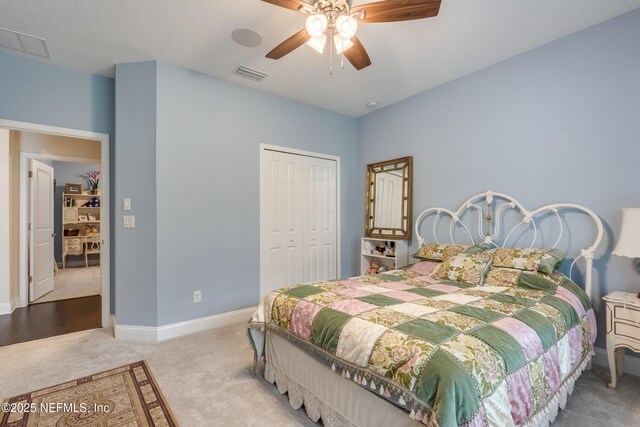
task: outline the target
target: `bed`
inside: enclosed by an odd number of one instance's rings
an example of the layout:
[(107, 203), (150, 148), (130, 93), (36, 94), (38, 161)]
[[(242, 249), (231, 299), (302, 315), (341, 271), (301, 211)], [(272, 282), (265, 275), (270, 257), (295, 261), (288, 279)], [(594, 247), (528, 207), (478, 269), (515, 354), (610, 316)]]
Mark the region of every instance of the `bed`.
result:
[[(285, 393), (294, 409), (304, 404), (308, 416), (329, 426), (374, 425), (397, 426), (500, 426), (519, 425), (546, 426), (555, 419), (559, 408), (563, 408), (577, 378), (589, 366), (597, 329), (591, 301), (593, 256), (602, 238), (602, 224), (597, 215), (583, 206), (572, 204), (552, 204), (530, 211), (509, 195), (485, 191), (466, 200), (457, 211), (434, 207), (421, 212), (414, 227), (419, 244), (417, 263), (379, 275), (297, 285), (275, 291), (262, 300), (249, 323), (249, 337), (255, 351), (256, 367), (264, 359), (264, 378)], [(596, 235), (587, 237), (589, 243), (578, 251), (566, 275), (556, 270), (564, 258), (556, 248), (567, 235), (572, 242), (589, 233)], [(583, 264), (584, 291), (568, 277)], [(581, 231), (571, 234), (566, 222), (578, 214)], [(435, 243), (428, 243), (422, 232), (426, 219), (433, 221), (430, 236)], [(529, 245), (514, 249), (508, 244), (530, 238)], [(441, 242), (438, 236), (448, 230), (448, 242)], [(550, 231), (558, 237), (542, 236), (543, 231)], [(443, 219), (449, 219), (449, 227), (443, 226)], [(541, 248), (540, 242), (554, 242)], [(463, 238), (465, 245), (455, 243)]]

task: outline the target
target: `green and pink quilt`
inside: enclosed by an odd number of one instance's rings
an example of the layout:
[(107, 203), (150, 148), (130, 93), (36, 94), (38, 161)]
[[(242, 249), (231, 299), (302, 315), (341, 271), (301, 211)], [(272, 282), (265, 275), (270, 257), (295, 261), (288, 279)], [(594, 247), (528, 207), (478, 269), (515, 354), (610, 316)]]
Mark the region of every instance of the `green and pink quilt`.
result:
[[(262, 301), (248, 326), (255, 331), (272, 331), (323, 357), (335, 372), (407, 410), (411, 417), (427, 425), (450, 426), (501, 426), (539, 424), (553, 418), (576, 379), (590, 359), (596, 334), (595, 316), (588, 297), (577, 285), (557, 272), (540, 280), (523, 281), (521, 286), (472, 286), (460, 283), (434, 280), (428, 275), (422, 262), (411, 267), (382, 274), (335, 281), (305, 284), (277, 290)], [(263, 341), (253, 339), (257, 357), (261, 358)]]

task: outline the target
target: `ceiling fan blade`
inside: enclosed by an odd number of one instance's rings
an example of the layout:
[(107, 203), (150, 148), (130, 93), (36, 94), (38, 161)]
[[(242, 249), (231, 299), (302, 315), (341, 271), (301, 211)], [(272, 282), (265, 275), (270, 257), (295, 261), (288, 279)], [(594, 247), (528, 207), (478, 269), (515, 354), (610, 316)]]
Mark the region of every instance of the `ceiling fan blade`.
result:
[(307, 33), (306, 29), (303, 29), (286, 40), (277, 46), (266, 55), (267, 58), (274, 59), (279, 59), (301, 46), (308, 41), (312, 37)]
[(301, 0), (262, 0), (264, 1), (271, 4), (285, 8), (298, 11), (300, 7), (300, 6), (307, 5), (309, 4)]
[(354, 67), (358, 70), (365, 68), (371, 65), (371, 61), (364, 47), (358, 38), (354, 36), (351, 40), (353, 46), (343, 52), (344, 55)]
[(359, 21), (370, 23), (394, 22), (421, 19), (438, 16), (441, 0), (387, 0), (362, 5), (352, 8), (351, 12), (356, 13), (360, 11), (365, 11), (365, 17)]

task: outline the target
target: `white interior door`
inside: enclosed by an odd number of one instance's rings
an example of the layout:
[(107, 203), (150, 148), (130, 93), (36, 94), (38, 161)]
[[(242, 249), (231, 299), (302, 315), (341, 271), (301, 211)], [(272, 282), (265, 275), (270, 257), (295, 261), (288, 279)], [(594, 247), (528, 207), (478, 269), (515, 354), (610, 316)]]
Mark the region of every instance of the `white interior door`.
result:
[(262, 217), (261, 262), (262, 277), (264, 281), (262, 288), (265, 295), (274, 290), (295, 283), (303, 282), (304, 277), (304, 270), (303, 259), (304, 250), (302, 205), (298, 202), (304, 194), (304, 188), (303, 168), (300, 162), (299, 156), (273, 151), (265, 151), (262, 158), (261, 179), (261, 213)]
[(261, 297), (278, 288), (310, 281), (328, 280), (337, 278), (337, 161), (270, 150), (263, 150), (261, 160)]
[(305, 217), (304, 225), (305, 229), (305, 281), (314, 281), (331, 280), (337, 278), (337, 234), (336, 227), (337, 219), (336, 162), (331, 160), (309, 157), (303, 157), (308, 194), (305, 201), (308, 207)]
[(53, 290), (54, 286), (53, 266), (54, 254), (53, 238), (54, 234), (53, 204), (54, 190), (54, 172), (53, 168), (36, 160), (30, 159), (30, 166), (31, 175), (30, 184), (30, 215), (29, 226), (30, 230), (29, 259), (29, 301), (32, 302)]

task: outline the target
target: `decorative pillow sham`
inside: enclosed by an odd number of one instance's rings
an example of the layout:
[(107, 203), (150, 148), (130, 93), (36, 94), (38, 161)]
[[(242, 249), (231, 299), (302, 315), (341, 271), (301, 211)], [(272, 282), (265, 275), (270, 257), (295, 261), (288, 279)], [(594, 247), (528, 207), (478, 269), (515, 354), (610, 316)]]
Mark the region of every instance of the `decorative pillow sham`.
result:
[(477, 286), (482, 285), (486, 274), (491, 265), (492, 259), (492, 255), (487, 253), (482, 252), (473, 254), (460, 253), (449, 258), (442, 262), (437, 271), (432, 274), (433, 279), (447, 280), (465, 283)]
[(540, 274), (522, 271), (517, 280), (517, 285), (524, 288), (543, 291), (551, 293), (555, 293), (557, 286), (559, 285), (546, 274)]
[(518, 270), (510, 268), (504, 268), (500, 267), (498, 268), (492, 267), (488, 272), (484, 281), (484, 285), (492, 286), (511, 287), (517, 286), (519, 277), (523, 270)]
[(560, 266), (566, 255), (558, 250), (554, 249), (518, 248), (498, 248), (486, 252), (493, 255), (493, 266), (511, 268), (519, 270), (532, 271), (537, 271), (548, 274), (552, 273)]
[(408, 267), (407, 271), (418, 274), (420, 276), (427, 276), (434, 272), (435, 267), (439, 265), (439, 262), (431, 261), (420, 261)]
[(483, 244), (472, 245), (466, 244), (429, 244), (422, 247), (412, 255), (414, 258), (433, 261), (443, 261), (451, 257), (460, 253), (467, 253), (472, 254), (485, 251), (489, 248)]

